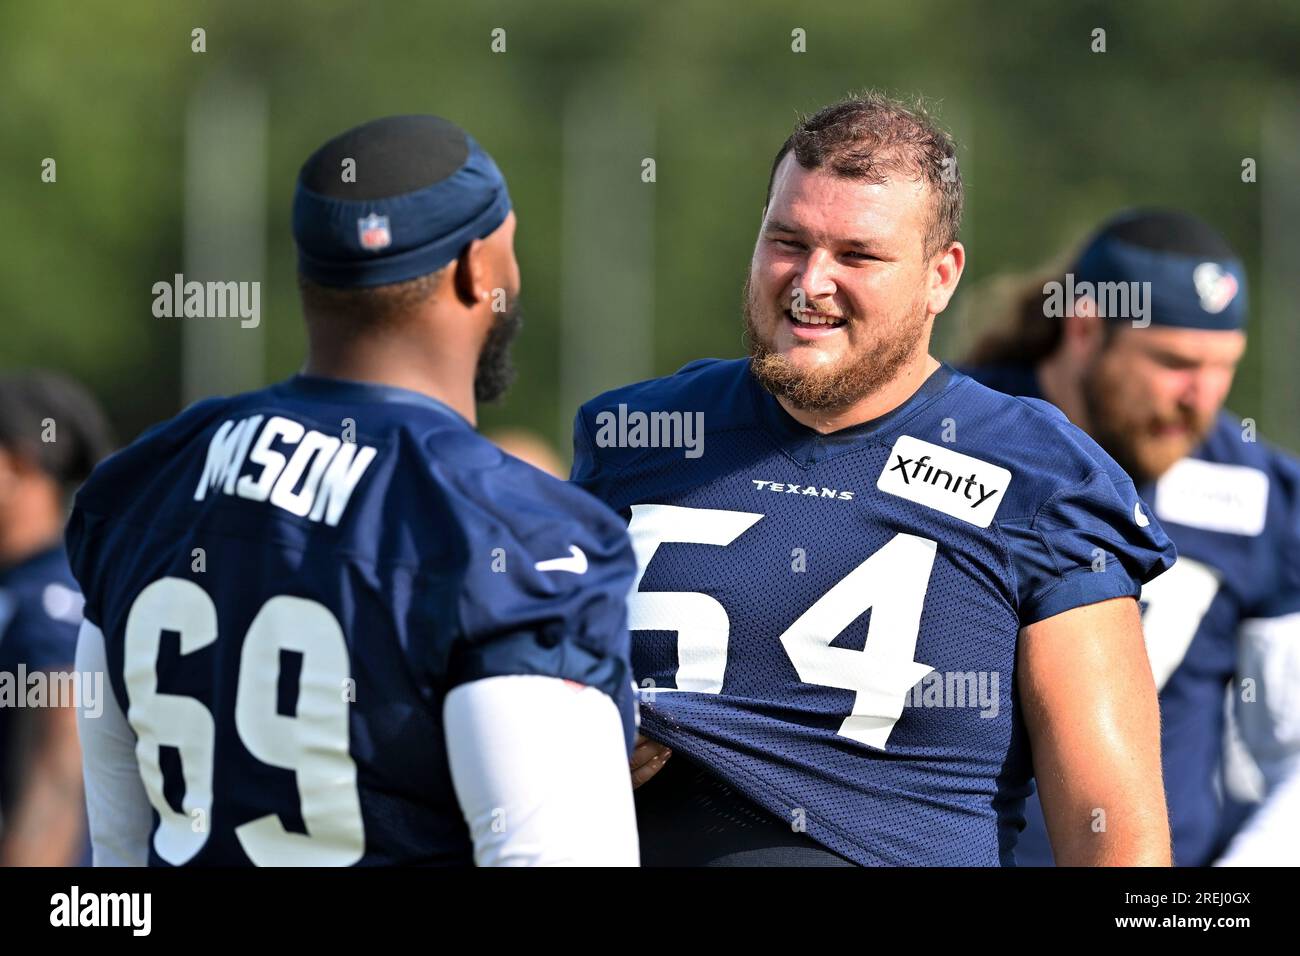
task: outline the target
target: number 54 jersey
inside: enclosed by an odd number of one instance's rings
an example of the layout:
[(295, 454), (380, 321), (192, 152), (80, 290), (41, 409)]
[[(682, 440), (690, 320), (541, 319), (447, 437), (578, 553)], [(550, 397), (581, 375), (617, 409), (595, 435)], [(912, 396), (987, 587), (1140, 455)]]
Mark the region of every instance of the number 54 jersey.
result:
[(752, 378), (747, 360), (703, 360), (671, 376), (608, 392), (583, 406), (576, 421), (574, 479), (628, 519), (639, 570), (628, 613), (643, 732), (695, 760), (756, 803), (839, 854), (863, 865), (1011, 865), (1033, 766), (1014, 686), (1019, 629), (1075, 607), (1139, 593), (1142, 584), (1174, 563), (1175, 550), (1118, 465), (1049, 403), (997, 394), (944, 364), (904, 404), (877, 420), (822, 436), (798, 423)]

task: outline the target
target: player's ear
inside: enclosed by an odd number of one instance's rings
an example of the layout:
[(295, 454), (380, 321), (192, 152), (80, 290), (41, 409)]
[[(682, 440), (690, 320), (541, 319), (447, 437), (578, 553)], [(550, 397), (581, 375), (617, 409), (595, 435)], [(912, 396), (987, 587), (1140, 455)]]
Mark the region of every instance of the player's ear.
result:
[(930, 284), (928, 307), (929, 312), (936, 315), (944, 311), (951, 300), (964, 269), (965, 260), (964, 247), (960, 242), (953, 242), (944, 250), (938, 253), (931, 261)]
[(1074, 305), (1073, 314), (1062, 317), (1064, 345), (1076, 358), (1087, 361), (1101, 348), (1104, 341), (1104, 320), (1099, 316), (1095, 301), (1089, 296), (1079, 296)]
[(453, 279), (453, 288), (458, 299), (465, 307), (471, 307), (486, 298), (489, 290), (487, 252), (481, 239), (474, 239), (464, 247), (456, 262)]

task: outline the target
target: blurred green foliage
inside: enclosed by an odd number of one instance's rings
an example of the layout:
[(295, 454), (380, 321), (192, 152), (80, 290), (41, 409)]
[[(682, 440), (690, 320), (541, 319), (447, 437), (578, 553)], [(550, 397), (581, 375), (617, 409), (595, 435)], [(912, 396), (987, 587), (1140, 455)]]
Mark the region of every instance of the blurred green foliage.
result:
[[(297, 166), (324, 138), (384, 113), (436, 112), (462, 123), (493, 153), (508, 178), (518, 213), (526, 327), (516, 351), (521, 380), (505, 403), (483, 415), (485, 426), (515, 422), (554, 437), (562, 416), (555, 387), (561, 295), (561, 117), (567, 92), (612, 69), (656, 130), (654, 371), (665, 374), (696, 356), (740, 354), (738, 304), (773, 155), (797, 116), (864, 86), (929, 97), (962, 144), (969, 266), (958, 301), (941, 320), (939, 352), (961, 337), (952, 326), (972, 319), (961, 298), (998, 271), (1031, 269), (1125, 204), (1170, 204), (1206, 216), (1242, 251), (1253, 278), (1260, 267), (1261, 186), (1241, 183), (1241, 159), (1258, 156), (1269, 103), (1296, 96), (1300, 5), (1182, 2), (996, 4), (977, 2), (661, 2), (633, 6), (607, 1), (349, 4), (338, 0), (183, 3), (10, 0), (0, 7), (0, 232), (4, 367), (57, 367), (81, 377), (101, 395), (124, 439), (179, 409), (178, 322), (151, 316), (151, 285), (181, 270), (186, 103), (214, 69), (234, 69), (265, 87), (269, 103), (267, 272), (261, 277), (267, 382), (294, 372), (303, 351), (288, 206)], [(1260, 409), (1257, 348), (1242, 365), (1233, 405), (1262, 424), (1295, 418), (1293, 409)], [(490, 31), (507, 29), (508, 53), (491, 53)], [(57, 184), (39, 180), (44, 157), (58, 160)], [(207, 53), (190, 52), (190, 30), (207, 31)], [(807, 30), (807, 54), (790, 52), (795, 27)], [(1096, 26), (1107, 31), (1107, 53), (1089, 51)], [(627, 156), (628, 176), (639, 176), (641, 156)]]

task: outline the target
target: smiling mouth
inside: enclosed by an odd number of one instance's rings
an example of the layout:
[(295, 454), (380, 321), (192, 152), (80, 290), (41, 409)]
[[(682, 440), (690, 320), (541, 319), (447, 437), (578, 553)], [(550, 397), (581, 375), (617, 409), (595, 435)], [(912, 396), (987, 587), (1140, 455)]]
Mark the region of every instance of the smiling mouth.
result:
[(845, 323), (845, 319), (841, 316), (836, 316), (811, 310), (800, 310), (796, 313), (787, 308), (784, 312), (785, 317), (797, 328), (810, 329), (826, 329), (842, 327)]

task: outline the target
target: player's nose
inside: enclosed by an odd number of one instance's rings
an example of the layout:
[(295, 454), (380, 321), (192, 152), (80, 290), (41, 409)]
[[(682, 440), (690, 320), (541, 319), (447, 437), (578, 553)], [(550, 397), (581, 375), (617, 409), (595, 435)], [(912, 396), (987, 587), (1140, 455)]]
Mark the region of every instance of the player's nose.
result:
[(837, 289), (833, 274), (835, 266), (834, 258), (825, 250), (815, 249), (809, 252), (796, 279), (796, 286), (803, 289), (808, 299), (813, 299), (833, 295)]
[(1175, 398), (1177, 407), (1182, 414), (1199, 420), (1203, 420), (1213, 415), (1216, 410), (1215, 390), (1212, 385), (1194, 372), (1188, 372), (1180, 383)]

